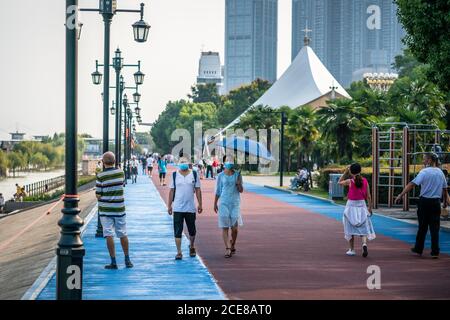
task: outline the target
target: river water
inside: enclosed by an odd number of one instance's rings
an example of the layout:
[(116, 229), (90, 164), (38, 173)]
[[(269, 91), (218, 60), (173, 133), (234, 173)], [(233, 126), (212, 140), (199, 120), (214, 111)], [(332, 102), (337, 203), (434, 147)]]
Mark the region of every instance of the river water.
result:
[(16, 191), (15, 183), (17, 183), (21, 186), (32, 183), (52, 178), (64, 175), (65, 172), (64, 169), (62, 169), (44, 172), (22, 172), (16, 173), (16, 178), (9, 177), (5, 179), (0, 180), (0, 194), (1, 192), (6, 200), (10, 200), (13, 196)]

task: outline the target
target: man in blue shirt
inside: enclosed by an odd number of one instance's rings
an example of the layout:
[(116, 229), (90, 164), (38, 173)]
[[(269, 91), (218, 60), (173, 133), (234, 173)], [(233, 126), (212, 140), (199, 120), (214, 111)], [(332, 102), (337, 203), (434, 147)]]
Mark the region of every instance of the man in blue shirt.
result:
[(433, 153), (424, 155), (424, 162), (425, 168), (421, 170), (415, 179), (409, 183), (396, 199), (396, 203), (399, 203), (405, 194), (409, 193), (416, 186), (420, 186), (420, 198), (418, 204), (418, 209), (417, 213), (418, 217), (419, 228), (417, 233), (415, 247), (411, 249), (412, 252), (421, 255), (423, 251), (426, 235), (430, 228), (432, 248), (431, 254), (432, 258), (438, 258), (439, 254), (439, 235), (440, 225), (441, 199), (443, 199), (445, 209), (449, 202), (447, 190), (447, 182), (444, 174), (438, 166), (438, 156)]

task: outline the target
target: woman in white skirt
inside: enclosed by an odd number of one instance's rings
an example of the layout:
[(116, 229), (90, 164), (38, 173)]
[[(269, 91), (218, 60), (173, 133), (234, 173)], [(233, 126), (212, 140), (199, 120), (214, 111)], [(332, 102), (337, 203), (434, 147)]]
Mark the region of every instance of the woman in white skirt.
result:
[[(348, 199), (343, 216), (343, 220), (345, 239), (349, 241), (350, 248), (346, 254), (350, 256), (355, 256), (354, 241), (354, 237), (359, 235), (362, 239), (362, 256), (367, 258), (368, 254), (367, 240), (372, 240), (376, 237), (371, 219), (372, 213), (372, 202), (370, 192), (370, 188), (367, 179), (361, 176), (361, 167), (357, 162), (346, 169), (344, 175), (340, 178), (339, 183), (340, 185), (349, 187)], [(366, 201), (368, 202), (368, 206), (366, 205)]]
[[(228, 160), (225, 160), (224, 169), (217, 177), (214, 206), (214, 210), (218, 215), (218, 224), (222, 231), (223, 240), (226, 248), (225, 258), (230, 258), (236, 251), (235, 245), (236, 243), (238, 232), (238, 227), (243, 225), (240, 209), (240, 195), (243, 191), (243, 185), (241, 173), (234, 170), (234, 163)], [(231, 241), (229, 238), (229, 232), (231, 228)]]

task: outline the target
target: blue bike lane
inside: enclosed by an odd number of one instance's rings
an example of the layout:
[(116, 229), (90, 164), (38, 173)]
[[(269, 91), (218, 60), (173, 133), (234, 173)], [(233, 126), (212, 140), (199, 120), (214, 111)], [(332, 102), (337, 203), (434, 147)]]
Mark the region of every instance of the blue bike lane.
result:
[[(127, 213), (127, 227), (130, 244), (130, 256), (134, 264), (133, 268), (129, 269), (125, 268), (120, 243), (116, 238), (117, 261), (119, 265), (119, 270), (105, 270), (103, 266), (109, 262), (109, 256), (104, 239), (95, 238), (96, 224), (97, 218), (91, 219), (82, 236), (86, 253), (84, 258), (83, 289), (83, 299), (90, 300), (191, 300), (226, 299), (225, 295), (218, 286), (215, 280), (204, 265), (200, 257), (190, 258), (188, 254), (188, 240), (183, 236), (183, 245), (184, 259), (180, 261), (175, 260), (176, 249), (174, 241), (172, 219), (167, 213), (166, 206), (159, 193), (151, 181), (147, 176), (139, 175), (136, 184), (128, 183), (125, 189), (125, 193)], [(37, 294), (37, 300), (55, 300), (56, 280), (54, 268), (50, 268), (53, 274), (41, 292)]]

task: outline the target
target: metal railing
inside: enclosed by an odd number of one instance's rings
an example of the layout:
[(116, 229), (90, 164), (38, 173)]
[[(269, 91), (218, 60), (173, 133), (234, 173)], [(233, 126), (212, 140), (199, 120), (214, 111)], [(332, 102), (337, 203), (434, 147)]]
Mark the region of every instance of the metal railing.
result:
[(42, 195), (58, 188), (64, 185), (65, 181), (65, 176), (63, 175), (64, 176), (60, 176), (53, 178), (44, 180), (29, 184), (24, 186), (26, 194), (26, 196), (37, 196)]

